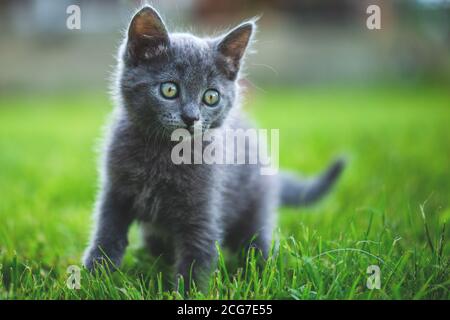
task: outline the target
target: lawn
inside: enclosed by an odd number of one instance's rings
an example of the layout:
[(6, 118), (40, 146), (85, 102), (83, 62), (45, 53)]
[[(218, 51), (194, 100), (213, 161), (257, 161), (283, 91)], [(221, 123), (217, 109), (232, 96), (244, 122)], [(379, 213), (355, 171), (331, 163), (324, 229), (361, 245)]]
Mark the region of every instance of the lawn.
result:
[[(346, 155), (348, 166), (340, 182), (329, 197), (311, 208), (280, 210), (279, 224), (280, 250), (261, 268), (252, 257), (243, 265), (226, 252), (220, 258), (217, 271), (212, 275), (208, 292), (192, 291), (189, 297), (204, 299), (450, 299), (449, 233), (450, 207), (450, 91), (431, 87), (408, 88), (392, 86), (371, 88), (271, 89), (249, 95), (246, 104), (262, 128), (280, 128), (280, 158), (282, 167), (311, 175), (323, 169), (334, 156)], [(96, 147), (111, 104), (106, 96), (85, 93), (81, 95), (58, 95), (0, 96), (0, 299), (181, 299), (184, 295), (171, 289), (172, 272), (164, 263), (147, 255), (141, 247), (136, 225), (132, 230), (124, 264), (119, 273), (91, 275), (82, 270), (81, 289), (75, 290), (66, 287), (68, 265), (79, 265), (91, 228), (91, 213), (96, 191)], [(379, 265), (381, 288), (372, 290), (366, 287), (369, 265)]]

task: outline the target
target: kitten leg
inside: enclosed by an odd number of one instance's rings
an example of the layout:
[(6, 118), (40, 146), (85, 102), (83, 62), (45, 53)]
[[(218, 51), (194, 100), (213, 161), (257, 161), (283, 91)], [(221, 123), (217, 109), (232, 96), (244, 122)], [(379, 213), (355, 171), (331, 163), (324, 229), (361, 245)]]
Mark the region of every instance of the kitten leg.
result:
[(254, 239), (250, 241), (250, 247), (255, 247), (260, 250), (264, 258), (267, 260), (272, 243), (273, 232), (276, 222), (278, 201), (276, 200), (278, 196), (277, 191), (277, 185), (273, 184), (272, 177), (261, 178), (261, 189), (265, 191), (265, 196), (256, 198), (251, 209), (254, 212), (246, 217), (249, 217), (251, 228), (249, 229), (250, 233), (246, 236)]
[(261, 200), (252, 205), (249, 209), (241, 214), (241, 218), (228, 229), (225, 243), (232, 250), (241, 254), (244, 248), (244, 256), (247, 256), (249, 248), (254, 248), (260, 251), (265, 260), (268, 257), (271, 245), (276, 213), (271, 205)]
[(87, 269), (93, 270), (97, 263), (104, 264), (110, 267), (116, 267), (120, 266), (125, 250), (128, 244), (127, 236), (129, 227), (133, 219), (132, 207), (130, 199), (116, 192), (108, 191), (103, 194), (97, 208), (96, 224), (93, 236), (92, 235), (91, 243), (84, 255), (83, 262)]
[(153, 228), (151, 224), (147, 223), (141, 223), (141, 231), (143, 238), (144, 243), (152, 256), (157, 258), (160, 257), (166, 261), (170, 263), (174, 263), (174, 250), (172, 240), (162, 234)]
[(186, 289), (189, 291), (192, 279), (199, 287), (204, 287), (206, 278), (207, 278), (217, 258), (216, 241), (219, 241), (218, 233), (211, 225), (187, 225), (185, 224), (177, 234), (175, 241), (177, 280), (179, 280), (179, 276), (183, 277)]
[(264, 229), (260, 229), (262, 230), (255, 231), (251, 236), (250, 240), (246, 242), (245, 248), (246, 254), (252, 248), (254, 248), (259, 251), (260, 251), (264, 259), (267, 259), (269, 254), (271, 242), (271, 234)]
[(253, 248), (260, 252), (263, 258), (268, 259), (272, 238), (272, 224), (269, 222), (265, 222), (259, 224), (255, 223), (253, 227), (247, 230), (247, 234), (243, 238), (242, 242), (244, 250), (244, 254), (247, 255), (250, 249)]

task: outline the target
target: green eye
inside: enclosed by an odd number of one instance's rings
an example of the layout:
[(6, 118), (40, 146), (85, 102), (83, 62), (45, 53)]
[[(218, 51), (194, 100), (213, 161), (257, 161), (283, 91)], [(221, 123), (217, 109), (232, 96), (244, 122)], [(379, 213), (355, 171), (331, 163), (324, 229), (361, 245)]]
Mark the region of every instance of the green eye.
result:
[(220, 95), (218, 91), (214, 89), (209, 89), (207, 90), (206, 90), (203, 96), (203, 101), (206, 105), (210, 106), (214, 106), (215, 105), (219, 102), (220, 98)]
[(162, 96), (168, 99), (173, 99), (177, 97), (178, 97), (178, 85), (173, 82), (164, 82), (166, 83), (162, 83), (160, 89)]

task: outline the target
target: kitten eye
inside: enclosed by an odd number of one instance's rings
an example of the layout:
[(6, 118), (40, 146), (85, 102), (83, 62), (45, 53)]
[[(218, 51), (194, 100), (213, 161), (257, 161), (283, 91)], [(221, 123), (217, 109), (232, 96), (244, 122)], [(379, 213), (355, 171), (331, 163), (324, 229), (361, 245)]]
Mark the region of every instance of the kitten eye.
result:
[(161, 84), (160, 89), (162, 96), (168, 99), (176, 99), (174, 98), (178, 97), (178, 87), (176, 83), (172, 82), (166, 82)]
[(215, 105), (219, 102), (220, 98), (220, 95), (218, 91), (214, 89), (209, 89), (207, 90), (206, 90), (203, 96), (203, 101), (206, 105), (210, 106), (214, 106)]

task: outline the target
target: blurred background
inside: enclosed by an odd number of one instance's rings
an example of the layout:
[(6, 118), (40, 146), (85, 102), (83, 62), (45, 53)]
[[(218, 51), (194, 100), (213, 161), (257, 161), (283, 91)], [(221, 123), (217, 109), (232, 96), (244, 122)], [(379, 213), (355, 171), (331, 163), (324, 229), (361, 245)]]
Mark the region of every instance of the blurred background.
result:
[[(450, 78), (450, 0), (371, 1), (361, 0), (350, 1), (318, 0), (244, 0), (237, 1), (219, 0), (166, 0), (152, 2), (162, 13), (171, 31), (191, 31), (201, 35), (222, 30), (247, 18), (261, 15), (255, 48), (259, 53), (248, 60), (247, 67), (249, 78), (257, 86), (302, 86), (338, 84), (360, 85), (378, 83), (382, 81), (411, 83), (430, 82), (448, 83)], [(107, 87), (109, 74), (114, 64), (114, 56), (122, 34), (135, 8), (141, 6), (141, 1), (121, 0), (60, 0), (3, 0), (0, 4), (0, 94), (8, 92), (71, 90), (75, 88), (86, 90), (102, 90)], [(71, 3), (81, 7), (81, 30), (69, 30), (66, 26), (66, 9)], [(381, 30), (370, 30), (366, 28), (367, 8), (372, 3), (381, 7)]]
[[(246, 106), (261, 127), (280, 129), (280, 165), (298, 173), (313, 174), (322, 170), (333, 157), (344, 153), (350, 163), (334, 191), (316, 207), (297, 209), (281, 208), (280, 229), (287, 248), (295, 238), (296, 244), (278, 278), (290, 284), (251, 290), (248, 297), (264, 298), (405, 298), (449, 298), (450, 217), (450, 0), (379, 1), (375, 0), (210, 0), (163, 0), (151, 2), (163, 14), (170, 31), (188, 31), (203, 35), (221, 32), (250, 17), (261, 16), (253, 54), (246, 61)], [(93, 289), (68, 292), (65, 284), (66, 266), (79, 263), (91, 229), (91, 215), (97, 189), (96, 163), (99, 138), (113, 104), (109, 97), (110, 76), (114, 69), (116, 51), (131, 17), (142, 2), (119, 0), (1, 0), (0, 5), (0, 298), (100, 298), (123, 297), (116, 289), (130, 286), (119, 284), (104, 296)], [(166, 297), (160, 291), (156, 274), (139, 252), (139, 234), (133, 226), (124, 266), (132, 286), (140, 293), (142, 286), (134, 281), (146, 273), (146, 293), (139, 298)], [(384, 289), (379, 292), (368, 292), (364, 284), (367, 265), (377, 263), (374, 254), (386, 262)], [(305, 269), (296, 257), (321, 256), (324, 250), (339, 251), (343, 248), (365, 249), (371, 256), (352, 253), (336, 253), (334, 261), (327, 255)], [(67, 7), (74, 4), (81, 8), (81, 30), (66, 28)], [(366, 25), (368, 5), (381, 7), (381, 30), (369, 30)], [(312, 296), (302, 287), (319, 293)], [(59, 281), (48, 282), (48, 274)]]

